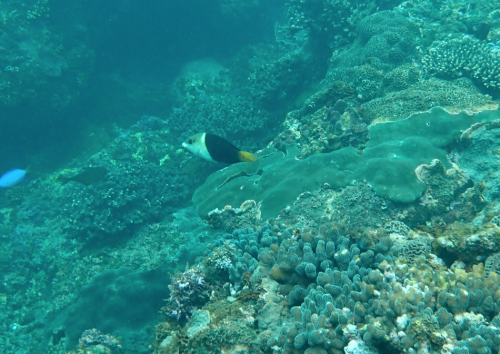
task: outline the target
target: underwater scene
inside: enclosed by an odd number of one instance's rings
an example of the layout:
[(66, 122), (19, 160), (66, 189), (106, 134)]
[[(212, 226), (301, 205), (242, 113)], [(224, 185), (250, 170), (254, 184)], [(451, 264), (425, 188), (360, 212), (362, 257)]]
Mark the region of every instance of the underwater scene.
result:
[(499, 354), (500, 344), (500, 0), (461, 1), (457, 0), (86, 0), (0, 0), (0, 354)]

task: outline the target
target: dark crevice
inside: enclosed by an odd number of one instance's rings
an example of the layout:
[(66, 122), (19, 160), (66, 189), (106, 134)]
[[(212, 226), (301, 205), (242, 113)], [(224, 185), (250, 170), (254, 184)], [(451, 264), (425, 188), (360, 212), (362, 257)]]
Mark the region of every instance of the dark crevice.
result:
[(252, 175), (249, 175), (243, 171), (240, 171), (238, 174), (234, 175), (231, 176), (226, 179), (222, 184), (218, 186), (216, 190), (218, 190), (231, 181), (240, 177), (249, 177)]
[[(243, 171), (241, 171), (237, 174), (231, 176), (226, 179), (222, 184), (218, 186), (216, 190), (218, 190), (231, 181), (240, 177), (249, 177), (257, 175), (260, 176), (262, 175), (264, 171), (261, 169), (260, 169), (254, 174), (250, 174), (250, 175)], [(255, 184), (259, 183), (256, 180)]]

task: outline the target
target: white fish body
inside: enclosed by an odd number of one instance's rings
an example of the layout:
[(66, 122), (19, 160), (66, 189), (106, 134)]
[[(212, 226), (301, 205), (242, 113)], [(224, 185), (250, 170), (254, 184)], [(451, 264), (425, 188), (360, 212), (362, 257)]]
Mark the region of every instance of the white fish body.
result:
[(200, 133), (191, 137), (186, 141), (182, 143), (182, 146), (195, 155), (204, 159), (211, 162), (217, 162), (210, 155), (207, 149), (206, 143), (205, 141), (206, 133)]

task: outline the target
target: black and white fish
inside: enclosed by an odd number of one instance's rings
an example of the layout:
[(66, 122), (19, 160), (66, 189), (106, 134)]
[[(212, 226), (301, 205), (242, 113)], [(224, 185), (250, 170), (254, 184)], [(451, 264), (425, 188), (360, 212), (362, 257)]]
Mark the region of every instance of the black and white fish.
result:
[(207, 133), (199, 133), (191, 137), (184, 142), (183, 142), (182, 146), (189, 150), (193, 154), (211, 162), (221, 162), (231, 164), (241, 162), (252, 162), (257, 161), (258, 157), (253, 153), (242, 151), (238, 148), (226, 140), (213, 134)]

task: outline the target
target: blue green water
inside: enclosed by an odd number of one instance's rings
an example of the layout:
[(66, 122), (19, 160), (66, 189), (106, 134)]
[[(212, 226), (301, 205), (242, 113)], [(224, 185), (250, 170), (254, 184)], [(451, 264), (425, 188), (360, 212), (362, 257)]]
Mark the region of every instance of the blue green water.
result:
[[(498, 164), (500, 127), (500, 2), (429, 1), (223, 0), (152, 1), (122, 0), (87, 1), (31, 0), (21, 2), (10, 0), (0, 2), (0, 353), (32, 353), (419, 353), (488, 354), (500, 351), (500, 217)], [(258, 156), (258, 162), (212, 163), (192, 154), (180, 144), (189, 137), (206, 131)]]

